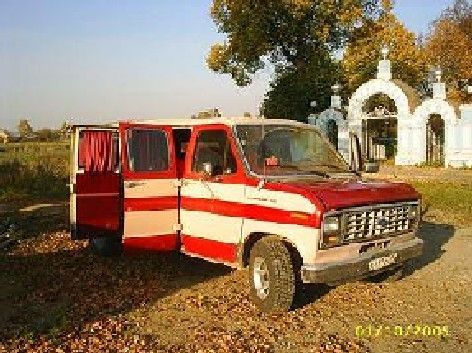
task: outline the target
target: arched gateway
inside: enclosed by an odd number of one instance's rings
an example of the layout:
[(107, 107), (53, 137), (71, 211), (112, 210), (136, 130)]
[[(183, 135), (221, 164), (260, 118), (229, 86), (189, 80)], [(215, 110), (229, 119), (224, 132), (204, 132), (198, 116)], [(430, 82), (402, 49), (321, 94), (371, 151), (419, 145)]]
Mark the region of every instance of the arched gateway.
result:
[[(347, 110), (347, 119), (343, 119), (345, 111), (341, 104), (341, 98), (335, 90), (330, 108), (317, 115), (311, 115), (307, 120), (312, 124), (317, 125), (336, 146), (342, 155), (349, 161), (349, 134), (354, 133), (359, 137), (364, 158), (379, 160), (394, 157), (396, 165), (416, 165), (424, 163), (439, 164), (450, 167), (472, 166), (472, 105), (464, 105), (454, 108), (446, 99), (446, 86), (441, 81), (440, 71), (436, 72), (437, 82), (433, 83), (433, 97), (422, 102), (417, 91), (402, 81), (392, 78), (390, 61), (385, 59), (379, 62), (377, 77), (361, 85), (350, 98)], [(390, 110), (381, 105), (374, 106), (380, 101), (396, 107)]]
[[(383, 159), (388, 157), (385, 151), (387, 147), (386, 143), (392, 143), (391, 148), (396, 151), (395, 156), (395, 164), (412, 164), (410, 159), (411, 153), (408, 135), (408, 127), (411, 117), (411, 113), (419, 103), (420, 99), (416, 91), (405, 83), (399, 80), (392, 80), (390, 60), (383, 60), (379, 61), (377, 77), (363, 84), (357, 89), (349, 100), (348, 113), (348, 119), (349, 131), (355, 133), (360, 139), (363, 152), (368, 159)], [(380, 94), (386, 96), (394, 102), (396, 109), (396, 113), (386, 113), (373, 114), (363, 111), (367, 101), (372, 97)], [(383, 136), (383, 141), (374, 130), (382, 129), (383, 124), (386, 132)], [(392, 134), (392, 127), (388, 124), (393, 124), (396, 131)]]
[(444, 87), (444, 94), (437, 92), (433, 98), (424, 101), (415, 111), (411, 120), (411, 129), (416, 140), (423, 142), (417, 144), (414, 154), (414, 158), (419, 162), (425, 162), (447, 166), (450, 166), (450, 157), (453, 153), (454, 144), (458, 121), (454, 108), (440, 97), (446, 96)]
[(344, 157), (348, 160), (349, 150), (349, 135), (347, 122), (344, 117), (342, 110), (341, 98), (338, 93), (340, 87), (337, 84), (332, 87), (334, 94), (331, 98), (331, 103), (330, 107), (322, 112), (318, 115), (312, 115), (308, 117), (308, 121), (310, 124), (318, 126), (324, 133), (329, 140)]

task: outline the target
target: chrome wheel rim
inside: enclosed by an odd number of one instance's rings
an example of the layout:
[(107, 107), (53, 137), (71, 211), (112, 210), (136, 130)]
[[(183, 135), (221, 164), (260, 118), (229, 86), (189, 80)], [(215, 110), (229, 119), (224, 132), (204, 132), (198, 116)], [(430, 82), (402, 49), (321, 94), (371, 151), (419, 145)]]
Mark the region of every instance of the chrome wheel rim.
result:
[(254, 261), (253, 272), (253, 280), (254, 286), (257, 296), (261, 299), (265, 299), (269, 294), (269, 287), (270, 283), (269, 278), (269, 271), (266, 263), (264, 258), (260, 257), (256, 257)]

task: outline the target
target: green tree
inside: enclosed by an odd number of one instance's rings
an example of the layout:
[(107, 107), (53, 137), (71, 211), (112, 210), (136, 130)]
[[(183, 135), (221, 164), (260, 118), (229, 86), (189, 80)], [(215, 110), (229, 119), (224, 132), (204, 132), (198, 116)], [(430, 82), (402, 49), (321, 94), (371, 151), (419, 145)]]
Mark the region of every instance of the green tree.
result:
[(26, 119), (21, 119), (19, 122), (18, 127), (18, 131), (20, 135), (21, 138), (25, 138), (30, 137), (33, 135), (33, 129), (29, 123), (30, 122)]
[(340, 47), (358, 23), (375, 15), (378, 9), (378, 0), (240, 0), (212, 0), (211, 15), (219, 30), (227, 35), (227, 40), (223, 43), (219, 43), (212, 46), (207, 59), (208, 66), (216, 72), (230, 74), (238, 85), (245, 85), (251, 82), (253, 74), (264, 66), (267, 61), (278, 66), (294, 66), (299, 67), (305, 65), (308, 58), (320, 50), (328, 49), (333, 50)]
[[(324, 58), (344, 45), (349, 35), (358, 24), (378, 15), (379, 0), (212, 0), (211, 15), (220, 32), (226, 34), (226, 40), (222, 43), (213, 44), (207, 58), (208, 67), (218, 73), (230, 75), (238, 86), (245, 86), (251, 82), (255, 73), (267, 65), (275, 67), (275, 76), (263, 108), (265, 114), (290, 117), (289, 113), (296, 114), (297, 119), (309, 109), (309, 100), (323, 100), (330, 93), (318, 91), (304, 92), (302, 99), (297, 96), (308, 84), (309, 68), (318, 67), (319, 62), (328, 63)], [(282, 94), (291, 94), (293, 99), (285, 100), (287, 106), (280, 103), (285, 99)], [(331, 73), (324, 77), (317, 76), (317, 81), (330, 80)], [(323, 85), (324, 90), (329, 85)], [(295, 83), (290, 81), (295, 78)]]
[(277, 75), (276, 79), (270, 84), (270, 88), (265, 98), (262, 108), (263, 115), (270, 118), (280, 118), (293, 119), (305, 122), (309, 114), (313, 112), (310, 103), (316, 100), (316, 109), (320, 111), (330, 106), (331, 86), (339, 80), (339, 65), (325, 52), (323, 56), (319, 53), (308, 60), (307, 65), (290, 68)]
[(381, 48), (385, 46), (389, 46), (389, 59), (392, 64), (392, 74), (394, 78), (399, 78), (415, 88), (424, 80), (425, 72), (425, 61), (421, 49), (417, 44), (416, 37), (412, 32), (408, 31), (405, 27), (395, 16), (392, 11), (393, 7), (391, 1), (383, 0), (383, 10), (378, 18), (365, 21), (364, 25), (355, 30), (345, 51), (342, 62), (343, 69), (347, 82), (348, 90), (352, 92), (363, 83), (375, 77), (377, 69), (378, 62), (381, 58)]
[(44, 129), (37, 130), (35, 134), (36, 134), (38, 140), (48, 142), (55, 141), (59, 140), (61, 136), (60, 131), (47, 128), (42, 128)]

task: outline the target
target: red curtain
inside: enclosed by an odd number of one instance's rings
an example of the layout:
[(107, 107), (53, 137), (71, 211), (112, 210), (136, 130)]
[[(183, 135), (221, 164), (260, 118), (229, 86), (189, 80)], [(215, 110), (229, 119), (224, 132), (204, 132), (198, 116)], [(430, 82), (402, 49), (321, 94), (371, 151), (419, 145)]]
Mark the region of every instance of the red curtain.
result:
[(84, 131), (84, 145), (85, 167), (85, 172), (111, 172), (114, 170), (113, 145), (112, 132), (108, 131)]

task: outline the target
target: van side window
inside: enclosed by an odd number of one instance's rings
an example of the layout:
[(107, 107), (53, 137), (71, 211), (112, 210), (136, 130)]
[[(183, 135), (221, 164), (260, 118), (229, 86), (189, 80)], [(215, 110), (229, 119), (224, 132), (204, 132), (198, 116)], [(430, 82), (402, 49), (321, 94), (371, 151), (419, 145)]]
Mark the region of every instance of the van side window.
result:
[[(104, 169), (102, 170), (111, 169), (107, 171), (116, 171), (119, 165), (119, 141), (118, 132), (109, 130), (96, 130), (89, 129), (85, 130), (80, 130), (78, 139), (77, 164), (77, 169), (80, 170), (91, 169), (95, 170)], [(111, 141), (106, 142), (102, 137), (111, 134)], [(103, 167), (107, 164), (107, 168)], [(104, 163), (106, 159), (108, 162)], [(86, 166), (88, 160), (88, 166)]]
[(128, 156), (129, 164), (129, 170), (134, 172), (167, 171), (169, 167), (169, 157), (168, 140), (166, 132), (161, 130), (140, 129), (136, 128), (127, 131)]
[(211, 163), (212, 169), (212, 175), (226, 175), (236, 173), (236, 160), (232, 152), (230, 142), (224, 130), (210, 130), (200, 132), (197, 138), (195, 153), (193, 160), (192, 171), (201, 172), (204, 170), (203, 165), (206, 163)]

